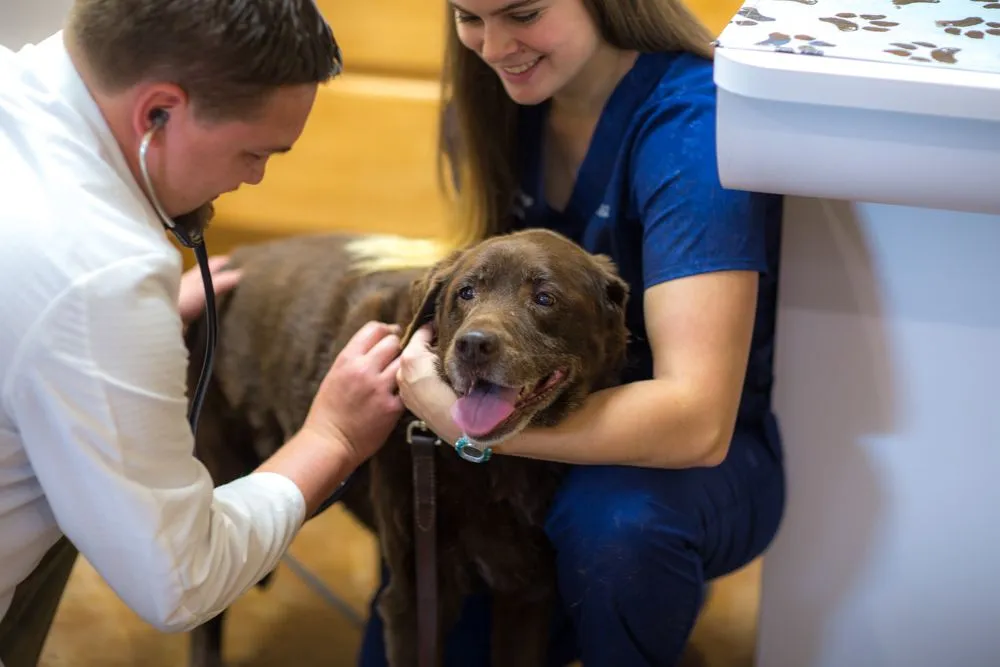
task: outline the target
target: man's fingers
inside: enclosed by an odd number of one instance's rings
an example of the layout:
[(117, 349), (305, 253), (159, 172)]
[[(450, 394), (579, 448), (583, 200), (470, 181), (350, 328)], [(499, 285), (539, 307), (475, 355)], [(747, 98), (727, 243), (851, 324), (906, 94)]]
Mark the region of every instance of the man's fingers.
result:
[(369, 321), (356, 332), (349, 340), (345, 346), (341, 354), (352, 356), (357, 356), (367, 354), (377, 342), (394, 332), (393, 326), (377, 321)]
[(386, 381), (390, 381), (394, 388), (394, 391), (398, 391), (400, 364), (400, 357), (398, 356), (391, 360), (384, 370), (383, 370), (381, 375)]
[(378, 341), (372, 348), (368, 354), (372, 358), (372, 362), (381, 373), (399, 354), (399, 344), (398, 335), (390, 332)]
[(217, 255), (209, 258), (208, 264), (210, 272), (214, 273), (226, 265), (229, 261), (229, 255)]
[(234, 270), (222, 272), (214, 276), (212, 281), (213, 285), (213, 290), (216, 294), (220, 294), (230, 290), (237, 285), (242, 276), (242, 270)]
[(398, 393), (394, 394), (394, 398), (390, 406), (390, 409), (395, 412), (400, 412), (406, 407), (401, 397)]

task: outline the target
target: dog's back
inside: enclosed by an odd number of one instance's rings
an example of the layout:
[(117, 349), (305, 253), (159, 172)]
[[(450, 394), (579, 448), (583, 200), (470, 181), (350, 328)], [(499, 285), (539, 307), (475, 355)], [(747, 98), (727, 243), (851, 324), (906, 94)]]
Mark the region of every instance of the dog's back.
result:
[[(368, 320), (391, 322), (408, 318), (408, 286), (417, 272), (400, 271), (364, 274), (351, 271), (345, 244), (353, 237), (339, 233), (292, 238), (240, 248), (231, 254), (230, 266), (244, 271), (238, 288), (219, 298), (219, 337), (213, 382), (228, 405), (246, 415), (255, 431), (270, 431), (277, 441), (258, 444), (258, 456), (267, 457), (301, 426), (316, 390), (335, 358), (353, 334)], [(204, 332), (193, 327), (187, 334), (193, 360), (201, 357)]]
[[(215, 360), (195, 441), (195, 455), (205, 464), (217, 486), (251, 473), (301, 428), (317, 389), (335, 358), (353, 334), (369, 320), (404, 321), (409, 317), (408, 287), (420, 270), (371, 273), (352, 272), (346, 246), (355, 236), (333, 233), (295, 237), (240, 247), (231, 254), (228, 267), (244, 271), (238, 287), (217, 298), (219, 325)], [(368, 492), (367, 468), (356, 473), (342, 502), (366, 527), (375, 528)], [(206, 320), (202, 317), (191, 323), (186, 334), (191, 363), (188, 370), (189, 395), (194, 393), (206, 343)]]

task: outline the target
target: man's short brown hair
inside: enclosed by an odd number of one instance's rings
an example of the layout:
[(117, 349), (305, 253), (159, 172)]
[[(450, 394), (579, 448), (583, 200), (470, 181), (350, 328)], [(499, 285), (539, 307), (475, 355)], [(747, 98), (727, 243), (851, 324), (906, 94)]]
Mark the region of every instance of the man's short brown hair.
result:
[(197, 112), (204, 117), (219, 120), (252, 115), (271, 91), (284, 86), (324, 83), (342, 71), (341, 53), (330, 28), (312, 0), (75, 0), (66, 30), (90, 66), (99, 86), (109, 92), (117, 92), (141, 82), (158, 80), (174, 83), (183, 88)]

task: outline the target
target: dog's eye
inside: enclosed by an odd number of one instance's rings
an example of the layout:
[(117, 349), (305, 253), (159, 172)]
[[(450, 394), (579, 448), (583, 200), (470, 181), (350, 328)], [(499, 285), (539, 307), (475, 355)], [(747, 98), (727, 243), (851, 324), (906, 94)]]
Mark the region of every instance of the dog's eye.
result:
[(460, 299), (466, 300), (470, 300), (474, 298), (475, 294), (474, 288), (470, 286), (466, 286), (458, 289), (458, 295)]
[(554, 305), (555, 300), (553, 296), (546, 292), (537, 292), (534, 297), (535, 302), (539, 305), (547, 307)]

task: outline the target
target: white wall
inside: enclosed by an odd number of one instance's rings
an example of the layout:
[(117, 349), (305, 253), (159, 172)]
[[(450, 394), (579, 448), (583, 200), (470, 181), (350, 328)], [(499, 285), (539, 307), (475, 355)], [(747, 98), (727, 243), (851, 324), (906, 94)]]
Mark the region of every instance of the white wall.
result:
[(0, 0), (0, 45), (15, 50), (27, 43), (34, 43), (59, 30), (67, 12), (72, 5), (73, 0)]
[[(791, 197), (787, 200), (776, 363), (776, 404), (786, 441), (790, 500), (783, 528), (765, 561), (758, 667), (997, 667), (1000, 663), (1000, 357), (1000, 217)], [(909, 164), (899, 169), (948, 169), (943, 166)]]

